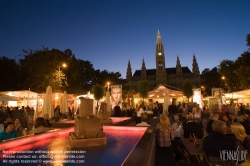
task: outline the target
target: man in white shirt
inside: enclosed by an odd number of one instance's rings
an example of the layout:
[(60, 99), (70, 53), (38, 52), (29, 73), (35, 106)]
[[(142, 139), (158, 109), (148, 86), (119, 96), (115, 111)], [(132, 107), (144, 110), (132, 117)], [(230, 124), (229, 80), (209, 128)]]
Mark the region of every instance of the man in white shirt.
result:
[(147, 123), (148, 117), (147, 113), (142, 113), (141, 116), (141, 120), (142, 122), (137, 124), (136, 126), (151, 126)]

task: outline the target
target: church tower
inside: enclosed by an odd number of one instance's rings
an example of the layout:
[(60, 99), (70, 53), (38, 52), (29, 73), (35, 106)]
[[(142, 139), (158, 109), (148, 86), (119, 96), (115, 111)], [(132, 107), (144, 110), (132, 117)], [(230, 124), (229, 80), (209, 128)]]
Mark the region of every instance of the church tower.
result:
[(200, 73), (197, 61), (196, 60), (195, 54), (193, 54), (193, 62), (192, 66), (193, 66), (192, 70), (193, 74), (197, 76), (198, 75), (200, 75)]
[(146, 68), (144, 60), (144, 57), (143, 60), (141, 70), (141, 80), (146, 80), (147, 75), (146, 74)]
[(177, 56), (176, 69), (176, 74), (178, 75), (182, 74), (182, 70), (180, 62), (178, 55)]
[(129, 82), (132, 81), (132, 70), (130, 62), (130, 61), (129, 59), (128, 64), (126, 76), (126, 80)]
[(164, 49), (161, 38), (160, 32), (159, 29), (157, 33), (156, 48), (156, 55), (155, 53), (156, 59), (156, 82), (159, 83), (167, 83), (166, 69), (165, 64), (165, 58)]

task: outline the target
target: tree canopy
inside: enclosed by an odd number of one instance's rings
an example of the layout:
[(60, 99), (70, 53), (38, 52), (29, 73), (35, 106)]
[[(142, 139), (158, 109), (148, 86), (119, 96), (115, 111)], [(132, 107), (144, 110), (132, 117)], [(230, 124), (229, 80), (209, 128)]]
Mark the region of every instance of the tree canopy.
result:
[[(90, 61), (80, 60), (82, 59), (76, 59), (75, 56), (70, 49), (66, 49), (65, 51), (61, 51), (57, 49), (49, 49), (44, 47), (40, 50), (23, 50), (24, 58), (19, 60), (20, 66), (20, 76), (22, 79), (19, 86), (25, 89), (31, 88), (30, 89), (39, 93), (45, 91), (47, 86), (51, 85), (53, 92), (62, 92), (66, 89), (67, 93), (81, 94), (86, 93), (91, 90), (92, 86), (95, 84), (105, 85), (108, 80), (114, 84), (121, 84), (122, 82), (121, 74), (118, 72), (109, 72), (105, 70), (102, 71), (94, 69)], [(68, 66), (63, 69), (62, 65), (64, 63)]]
[(140, 81), (139, 80), (137, 87), (138, 85), (138, 91), (140, 95), (141, 98), (142, 96), (143, 100), (143, 105), (144, 103), (144, 98), (148, 97), (147, 96), (149, 91), (149, 85), (148, 81), (144, 80)]
[(20, 69), (20, 65), (13, 59), (10, 59), (6, 57), (0, 57), (0, 79), (1, 77), (0, 86), (0, 91), (11, 90), (18, 90), (19, 88), (20, 78), (19, 73)]
[(221, 77), (222, 77), (220, 73), (219, 72), (217, 67), (215, 67), (211, 70), (207, 68), (202, 71), (201, 76), (201, 84), (204, 88), (204, 89), (203, 93), (202, 93), (204, 97), (207, 96), (211, 96), (212, 94), (212, 93), (211, 89), (214, 88), (222, 87), (223, 85), (223, 83)]
[(182, 90), (185, 96), (187, 96), (188, 100), (193, 94), (193, 89), (192, 91), (193, 87), (193, 82), (189, 80), (185, 80), (182, 84)]

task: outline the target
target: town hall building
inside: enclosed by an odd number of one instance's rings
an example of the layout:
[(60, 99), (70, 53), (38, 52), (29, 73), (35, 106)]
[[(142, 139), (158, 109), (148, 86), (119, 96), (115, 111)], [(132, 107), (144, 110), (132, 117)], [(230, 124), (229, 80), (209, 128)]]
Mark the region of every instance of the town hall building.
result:
[(130, 89), (137, 89), (137, 85), (139, 81), (143, 80), (147, 80), (149, 83), (151, 90), (160, 84), (161, 84), (165, 85), (174, 89), (181, 89), (183, 81), (187, 79), (193, 81), (194, 86), (199, 87), (200, 83), (200, 73), (197, 61), (195, 55), (193, 55), (192, 69), (192, 73), (188, 67), (182, 67), (180, 61), (179, 57), (177, 55), (176, 66), (176, 67), (167, 68), (165, 65), (165, 58), (164, 47), (162, 43), (160, 32), (158, 29), (157, 36), (156, 45), (155, 58), (156, 68), (154, 69), (146, 69), (146, 65), (143, 58), (142, 63), (141, 70), (136, 70), (132, 76), (132, 68), (130, 62), (130, 60), (128, 63), (126, 77), (127, 84), (125, 85)]

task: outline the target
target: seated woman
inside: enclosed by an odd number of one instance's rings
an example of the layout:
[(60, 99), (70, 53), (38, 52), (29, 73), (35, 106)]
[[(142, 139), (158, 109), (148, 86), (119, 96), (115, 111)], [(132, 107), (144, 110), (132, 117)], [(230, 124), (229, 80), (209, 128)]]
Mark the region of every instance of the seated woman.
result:
[(216, 120), (219, 120), (219, 115), (218, 114), (215, 114), (211, 115), (210, 119), (207, 124), (206, 129), (207, 134), (211, 134), (213, 131), (212, 127), (212, 123)]
[(48, 128), (52, 127), (51, 121), (49, 119), (49, 115), (48, 114), (44, 114), (45, 123), (45, 127), (50, 127)]
[(16, 138), (18, 136), (18, 132), (15, 130), (14, 129), (14, 124), (12, 122), (8, 122), (4, 124), (4, 132), (3, 130), (0, 134), (0, 142), (2, 142), (4, 140), (13, 139), (11, 138)]
[(15, 121), (15, 125), (14, 123), (15, 127), (15, 131), (16, 129), (18, 133), (18, 137), (23, 136), (27, 135), (26, 134), (26, 131), (24, 130), (22, 126), (22, 122), (20, 118), (16, 118)]
[(188, 113), (186, 116), (186, 122), (187, 123), (183, 124), (184, 136), (184, 138), (189, 138), (191, 134), (193, 136), (194, 134), (197, 138), (202, 139), (203, 135), (203, 127), (201, 123), (197, 123), (193, 121), (193, 115), (192, 113)]
[(244, 148), (244, 149), (248, 151), (249, 154), (250, 150), (250, 136), (246, 134), (245, 129), (241, 124), (237, 123), (232, 123), (231, 126), (231, 132), (235, 135), (237, 139), (241, 144)]
[(45, 119), (41, 117), (38, 117), (35, 122), (35, 125), (34, 134), (37, 134), (46, 132), (50, 130), (48, 127), (44, 127), (46, 126), (45, 121)]

